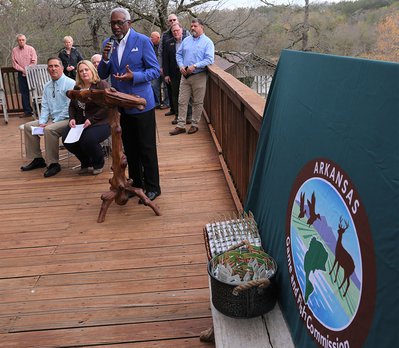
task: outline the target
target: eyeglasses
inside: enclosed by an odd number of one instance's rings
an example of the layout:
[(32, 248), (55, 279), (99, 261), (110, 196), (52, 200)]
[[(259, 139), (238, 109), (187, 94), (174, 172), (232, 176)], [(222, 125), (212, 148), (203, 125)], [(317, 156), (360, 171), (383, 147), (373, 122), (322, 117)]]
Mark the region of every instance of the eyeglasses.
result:
[(177, 19), (169, 19), (168, 22), (172, 22), (177, 21)]
[(111, 27), (117, 26), (121, 27), (122, 26), (126, 23), (130, 21), (131, 20), (127, 20), (123, 21), (110, 21), (109, 23)]

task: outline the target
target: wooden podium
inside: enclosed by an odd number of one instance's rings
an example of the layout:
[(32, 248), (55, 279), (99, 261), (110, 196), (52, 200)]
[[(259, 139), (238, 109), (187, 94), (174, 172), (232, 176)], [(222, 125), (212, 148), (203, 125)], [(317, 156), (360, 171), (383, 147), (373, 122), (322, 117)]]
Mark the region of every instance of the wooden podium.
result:
[(144, 98), (119, 92), (112, 88), (108, 88), (104, 90), (71, 90), (67, 92), (67, 96), (71, 99), (76, 99), (85, 103), (92, 102), (108, 109), (109, 119), (109, 123), (111, 128), (112, 140), (112, 165), (113, 175), (109, 182), (111, 186), (109, 191), (101, 195), (102, 204), (97, 221), (99, 223), (103, 222), (108, 209), (113, 200), (119, 205), (125, 205), (128, 201), (128, 191), (141, 198), (145, 205), (150, 207), (157, 216), (161, 215), (159, 207), (149, 199), (141, 188), (132, 187), (131, 182), (127, 179), (125, 173), (127, 165), (127, 160), (125, 155), (122, 150), (122, 141), (121, 136), (122, 132), (120, 124), (120, 114), (117, 107), (144, 109), (146, 102)]

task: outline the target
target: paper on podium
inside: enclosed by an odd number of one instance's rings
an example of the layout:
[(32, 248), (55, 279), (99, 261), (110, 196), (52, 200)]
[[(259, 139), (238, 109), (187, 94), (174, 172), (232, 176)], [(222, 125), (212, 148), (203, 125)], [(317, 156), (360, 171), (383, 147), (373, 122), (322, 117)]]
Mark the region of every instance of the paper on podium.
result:
[(41, 126), (37, 127), (33, 126), (31, 128), (32, 131), (32, 135), (43, 135), (44, 133), (44, 127), (39, 127)]
[(84, 129), (84, 127), (83, 129), (84, 124), (79, 124), (72, 128), (71, 128), (64, 142), (65, 143), (73, 143), (78, 141)]

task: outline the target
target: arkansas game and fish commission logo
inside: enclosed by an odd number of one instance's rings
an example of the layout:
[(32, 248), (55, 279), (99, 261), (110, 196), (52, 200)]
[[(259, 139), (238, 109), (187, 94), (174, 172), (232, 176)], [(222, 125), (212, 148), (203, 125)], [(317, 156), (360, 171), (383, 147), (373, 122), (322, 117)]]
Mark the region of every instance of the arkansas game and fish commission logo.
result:
[(375, 260), (373, 243), (366, 213), (354, 184), (346, 173), (335, 163), (326, 159), (316, 159), (305, 165), (298, 175), (292, 187), (287, 211), (286, 234), (286, 254), (291, 285), (300, 316), (313, 339), (323, 348), (338, 348), (361, 347), (367, 335), (372, 319), (374, 311), (376, 288)]

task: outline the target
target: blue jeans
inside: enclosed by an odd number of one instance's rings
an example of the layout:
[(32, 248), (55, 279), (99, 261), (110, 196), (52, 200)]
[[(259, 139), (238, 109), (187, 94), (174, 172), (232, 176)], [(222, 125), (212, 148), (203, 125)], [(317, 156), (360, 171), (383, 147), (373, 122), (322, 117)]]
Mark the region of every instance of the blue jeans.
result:
[[(152, 80), (151, 83), (154, 94), (154, 95), (156, 106), (160, 106), (162, 104), (169, 106), (169, 100), (167, 91), (166, 87), (162, 77), (159, 77), (159, 78)], [(163, 93), (164, 99), (162, 102), (161, 91), (161, 87), (163, 88)]]
[(23, 110), (25, 115), (33, 114), (33, 110), (30, 104), (29, 89), (26, 76), (23, 76), (21, 72), (18, 72), (18, 80), (19, 90), (21, 95), (22, 101)]

